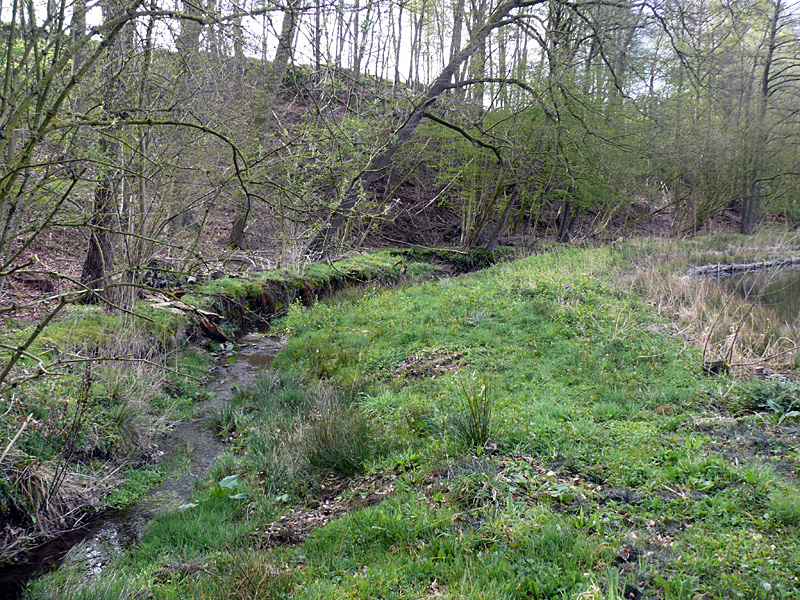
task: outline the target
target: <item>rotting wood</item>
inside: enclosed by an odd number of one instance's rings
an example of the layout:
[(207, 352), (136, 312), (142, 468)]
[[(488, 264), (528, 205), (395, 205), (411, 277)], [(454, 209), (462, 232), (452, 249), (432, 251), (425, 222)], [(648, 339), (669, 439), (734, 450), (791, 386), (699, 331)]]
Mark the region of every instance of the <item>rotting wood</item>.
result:
[(170, 298), (163, 294), (158, 292), (144, 291), (141, 295), (147, 300), (151, 302), (151, 307), (172, 312), (178, 314), (187, 314), (191, 315), (192, 320), (205, 335), (216, 342), (223, 343), (231, 341), (213, 321), (222, 319), (222, 315), (214, 312), (204, 310), (177, 299)]

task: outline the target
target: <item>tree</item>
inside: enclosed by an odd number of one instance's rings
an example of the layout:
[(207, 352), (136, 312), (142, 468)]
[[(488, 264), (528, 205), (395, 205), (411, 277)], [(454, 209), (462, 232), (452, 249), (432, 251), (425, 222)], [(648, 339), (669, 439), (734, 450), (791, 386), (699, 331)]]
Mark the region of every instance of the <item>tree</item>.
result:
[[(264, 88), (264, 94), (265, 98), (262, 110), (262, 116), (260, 120), (261, 131), (259, 136), (262, 146), (266, 147), (268, 139), (268, 130), (271, 122), (275, 103), (280, 89), (293, 58), (293, 44), (300, 15), (300, 0), (289, 0), (283, 12), (283, 19), (276, 54), (271, 66), (268, 70)], [(232, 225), (229, 241), (231, 246), (244, 250), (249, 249), (245, 233), (248, 219), (251, 209), (251, 198), (245, 194)]]
[[(117, 227), (117, 204), (116, 199), (121, 180), (118, 162), (119, 147), (116, 138), (120, 132), (114, 124), (100, 130), (97, 142), (98, 160), (96, 164), (98, 182), (94, 192), (94, 205), (89, 232), (89, 245), (80, 280), (88, 289), (106, 291), (114, 267), (114, 244), (112, 233)], [(111, 121), (126, 119), (125, 114), (122, 110), (127, 92), (123, 74), (125, 61), (129, 56), (132, 45), (133, 24), (128, 22), (120, 30), (111, 44), (101, 74), (105, 91), (102, 101), (104, 111)], [(137, 10), (144, 0), (139, 0), (132, 6), (126, 6), (119, 0), (106, 0), (102, 3), (104, 22), (114, 22), (123, 18), (126, 10)], [(97, 301), (95, 296), (87, 296), (87, 301)]]
[(309, 244), (309, 252), (313, 255), (325, 255), (332, 250), (335, 236), (357, 205), (363, 193), (382, 173), (397, 152), (407, 141), (437, 99), (449, 86), (458, 69), (482, 47), (489, 34), (496, 29), (515, 22), (514, 12), (523, 7), (540, 4), (543, 0), (509, 0), (498, 6), (475, 32), (469, 42), (450, 62), (426, 90), (407, 117), (403, 125), (392, 134), (391, 138), (354, 180), (350, 184), (343, 199), (333, 211), (328, 222)]

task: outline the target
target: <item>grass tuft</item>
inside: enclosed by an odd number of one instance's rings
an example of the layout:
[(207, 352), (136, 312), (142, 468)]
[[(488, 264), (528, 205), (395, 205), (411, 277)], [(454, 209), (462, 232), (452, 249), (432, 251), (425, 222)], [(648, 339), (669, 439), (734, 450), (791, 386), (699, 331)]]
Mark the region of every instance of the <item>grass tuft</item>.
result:
[(354, 407), (346, 404), (339, 396), (329, 392), (321, 396), (316, 407), (313, 420), (308, 430), (308, 457), (312, 467), (344, 476), (351, 476), (362, 471), (367, 461), (375, 455), (377, 450), (377, 443), (375, 435), (366, 417)]
[(481, 375), (473, 372), (469, 375), (458, 376), (456, 383), (459, 409), (453, 414), (453, 420), (456, 432), (459, 438), (471, 448), (482, 447), (489, 441), (491, 436), (494, 411), (496, 401), (491, 378), (486, 375)]

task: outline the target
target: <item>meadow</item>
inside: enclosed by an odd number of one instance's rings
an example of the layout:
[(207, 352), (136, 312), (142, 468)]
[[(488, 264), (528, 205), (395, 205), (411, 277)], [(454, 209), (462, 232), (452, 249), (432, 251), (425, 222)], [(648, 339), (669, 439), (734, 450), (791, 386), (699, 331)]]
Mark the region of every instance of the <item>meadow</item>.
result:
[[(703, 316), (716, 305), (710, 294), (701, 298), (679, 274), (721, 244), (737, 258), (749, 251), (720, 240), (705, 240), (703, 248), (668, 248), (638, 241), (595, 249), (567, 248), (501, 263), (475, 273), (385, 287), (366, 285), (349, 288), (309, 307), (295, 301), (278, 325), (289, 343), (258, 383), (236, 395), (213, 419), (214, 428), (230, 445), (198, 487), (191, 503), (155, 518), (141, 542), (94, 576), (72, 562), (32, 583), (27, 598), (511, 598), (632, 599), (793, 598), (800, 594), (800, 492), (797, 485), (800, 385), (777, 372), (795, 368), (794, 355), (766, 342), (760, 349), (728, 352), (725, 339), (702, 342), (701, 334), (723, 318)], [(731, 321), (740, 329), (734, 344), (745, 349), (752, 307)], [(729, 367), (710, 373), (703, 365), (713, 355)], [(669, 254), (681, 256), (670, 273), (661, 266)], [(759, 378), (750, 368), (758, 360)]]

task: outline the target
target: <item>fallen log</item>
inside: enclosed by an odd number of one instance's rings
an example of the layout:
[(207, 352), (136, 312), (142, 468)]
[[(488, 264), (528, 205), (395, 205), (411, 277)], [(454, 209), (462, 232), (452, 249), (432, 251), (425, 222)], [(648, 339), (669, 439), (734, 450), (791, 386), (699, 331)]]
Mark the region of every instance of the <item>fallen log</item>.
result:
[(151, 302), (151, 306), (157, 309), (166, 310), (178, 314), (188, 314), (191, 319), (206, 336), (219, 343), (232, 342), (215, 323), (216, 320), (222, 319), (222, 315), (214, 312), (204, 310), (189, 304), (181, 300), (170, 298), (163, 293), (150, 291), (143, 291), (141, 296)]

